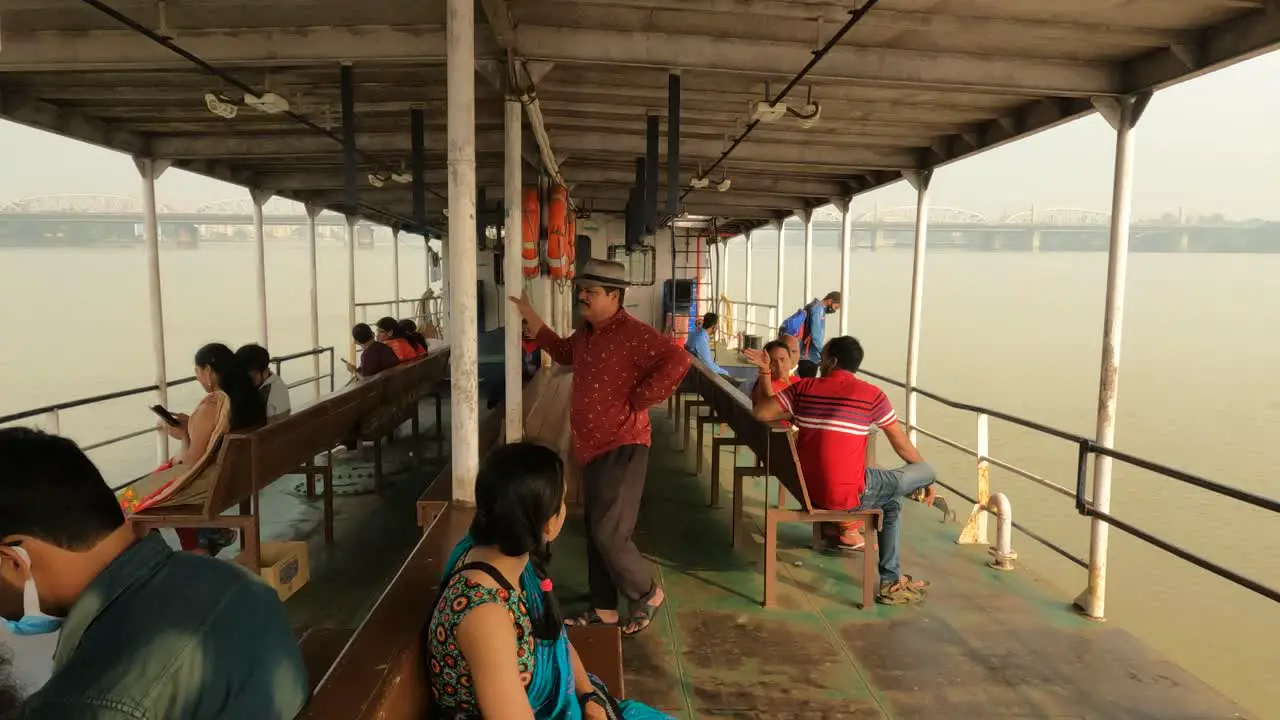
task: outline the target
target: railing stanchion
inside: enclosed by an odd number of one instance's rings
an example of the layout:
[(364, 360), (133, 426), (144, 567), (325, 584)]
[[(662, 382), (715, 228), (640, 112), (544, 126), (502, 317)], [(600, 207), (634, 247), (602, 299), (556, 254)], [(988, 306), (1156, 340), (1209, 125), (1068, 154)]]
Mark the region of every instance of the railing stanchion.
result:
[(841, 215), (840, 289), (841, 295), (840, 326), (840, 335), (844, 336), (849, 334), (850, 296), (850, 257), (854, 248), (853, 215), (853, 197), (842, 198), (838, 203)]
[[(1150, 92), (1120, 98), (1097, 98), (1093, 101), (1100, 113), (1116, 131), (1116, 141), (1106, 300), (1104, 315), (1103, 342), (1098, 405), (1096, 443), (1106, 449), (1114, 446), (1119, 367), (1132, 204), (1133, 130), (1151, 97)], [(1097, 619), (1104, 619), (1109, 525), (1104, 519), (1095, 516), (1091, 521), (1088, 587), (1074, 603), (1088, 616)], [(1103, 514), (1108, 513), (1110, 503), (1112, 458), (1100, 453), (1095, 459), (1092, 506)]]
[[(150, 316), (156, 399), (157, 404), (168, 407), (168, 390), (165, 348), (161, 275), (159, 257), (159, 232), (155, 193), (155, 180), (169, 167), (169, 161), (146, 158), (136, 158), (135, 164), (141, 174), (144, 217), (144, 235), (148, 267)], [(163, 463), (169, 457), (169, 437), (167, 433), (157, 428), (156, 435), (156, 453), (157, 463)]]
[(919, 423), (917, 412), (917, 393), (920, 338), (924, 283), (924, 266), (927, 243), (928, 215), (928, 192), (933, 170), (903, 172), (903, 177), (917, 190), (917, 203), (913, 263), (906, 378), (906, 425), (909, 438), (914, 445), (917, 441), (917, 427)]
[(58, 410), (55, 409), (48, 412), (45, 419), (45, 431), (51, 434), (57, 435), (61, 434), (60, 425), (60, 419)]
[[(976, 450), (978, 455), (976, 464), (977, 472), (977, 496), (978, 503), (985, 506), (990, 498), (989, 425), (989, 416), (984, 413), (978, 413), (977, 418)], [(978, 543), (984, 545), (988, 544), (988, 514), (984, 512), (978, 512), (975, 519), (975, 530)]]
[[(309, 304), (310, 336), (312, 348), (317, 350), (320, 346), (318, 299), (317, 240), (317, 218), (322, 208), (316, 204), (307, 203), (304, 208), (308, 217), (307, 227), (309, 286), (310, 293)], [(321, 396), (320, 373), (320, 358), (318, 353), (312, 355), (312, 375), (318, 379), (312, 384), (314, 400)]]

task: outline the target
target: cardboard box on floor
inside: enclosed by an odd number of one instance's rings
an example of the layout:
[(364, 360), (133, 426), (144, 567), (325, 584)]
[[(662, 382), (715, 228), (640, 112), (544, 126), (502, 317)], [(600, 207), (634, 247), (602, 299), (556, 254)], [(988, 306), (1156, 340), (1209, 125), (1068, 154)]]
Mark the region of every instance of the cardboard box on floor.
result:
[(523, 394), (524, 428), (526, 440), (542, 443), (557, 450), (565, 463), (567, 490), (566, 502), (571, 505), (581, 505), (581, 492), (580, 469), (573, 455), (570, 422), (570, 406), (573, 374), (571, 368), (555, 365), (540, 369), (525, 386)]
[(277, 593), (282, 603), (304, 586), (309, 580), (309, 569), (307, 543), (299, 541), (287, 541), (283, 542), (266, 542), (261, 545), (261, 576)]

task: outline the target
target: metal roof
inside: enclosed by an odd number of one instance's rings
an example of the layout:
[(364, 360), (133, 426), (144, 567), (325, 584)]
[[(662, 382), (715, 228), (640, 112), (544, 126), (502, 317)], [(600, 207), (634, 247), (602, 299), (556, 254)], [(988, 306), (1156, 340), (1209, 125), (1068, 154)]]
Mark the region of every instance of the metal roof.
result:
[[(424, 108), (429, 215), (438, 224), (446, 201), (444, 0), (114, 0), (110, 6), (254, 88), (280, 93), (294, 110), (337, 138), (278, 115), (242, 108), (234, 119), (218, 118), (205, 107), (204, 94), (233, 88), (82, 0), (0, 0), (0, 117), (133, 154), (174, 160), (182, 168), (336, 209), (341, 207), (339, 63), (350, 62), (356, 83), (357, 143), (361, 157), (361, 214), (378, 221), (406, 220), (411, 214), (410, 186), (388, 181), (380, 189), (364, 183), (367, 173), (409, 166), (411, 107)], [(888, 184), (904, 171), (936, 167), (1091, 112), (1093, 100), (1163, 87), (1280, 45), (1280, 3), (1276, 0), (882, 0), (823, 58), (787, 101), (820, 103), (822, 116), (808, 129), (791, 115), (760, 125), (711, 176), (712, 188), (689, 192), (683, 210), (754, 224)], [(750, 119), (750, 106), (785, 85), (861, 4), (826, 0), (477, 0), (477, 176), (491, 202), (502, 194), (502, 84), (508, 59), (522, 60), (534, 78), (550, 141), (578, 206), (620, 213), (645, 146), (645, 115), (666, 113), (668, 72), (678, 69), (682, 77), (681, 183), (710, 166)], [(525, 141), (526, 159), (537, 162), (532, 138)], [(722, 168), (732, 188), (717, 192)]]

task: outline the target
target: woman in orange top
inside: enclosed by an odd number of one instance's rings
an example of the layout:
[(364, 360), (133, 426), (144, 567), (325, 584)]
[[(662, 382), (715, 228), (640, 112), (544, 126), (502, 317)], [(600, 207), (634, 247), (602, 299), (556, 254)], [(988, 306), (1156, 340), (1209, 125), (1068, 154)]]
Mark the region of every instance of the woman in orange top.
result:
[(384, 317), (377, 322), (376, 331), (376, 339), (391, 348), (401, 362), (413, 359), (421, 355), (422, 351), (414, 347), (405, 334), (398, 321), (391, 317)]

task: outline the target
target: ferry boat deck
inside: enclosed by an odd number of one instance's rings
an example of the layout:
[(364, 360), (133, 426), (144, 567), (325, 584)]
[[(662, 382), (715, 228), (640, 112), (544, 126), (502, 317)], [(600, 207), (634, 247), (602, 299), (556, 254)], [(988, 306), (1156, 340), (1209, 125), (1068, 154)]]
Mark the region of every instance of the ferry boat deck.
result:
[[(635, 539), (668, 593), (666, 608), (647, 631), (622, 643), (626, 692), (678, 718), (937, 718), (1084, 718), (1181, 720), (1256, 717), (1117, 626), (1083, 619), (1061, 595), (1026, 567), (1004, 573), (989, 568), (987, 547), (955, 544), (958, 527), (936, 511), (908, 502), (903, 514), (903, 568), (931, 582), (927, 599), (918, 607), (860, 609), (860, 554), (814, 552), (807, 525), (784, 525), (780, 532), (780, 585), (777, 608), (761, 608), (763, 552), (758, 508), (765, 502), (763, 482), (747, 480), (749, 519), (740, 550), (731, 550), (728, 510), (708, 507), (709, 472), (694, 474), (693, 452), (681, 452), (677, 428), (663, 409), (656, 409), (648, 484)], [(323, 675), (421, 537), (412, 504), (449, 460), (437, 454), (428, 411), (423, 417), (426, 434), (416, 444), (404, 438), (387, 447), (387, 482), (383, 494), (343, 497), (337, 480), (337, 543), (325, 548), (318, 503), (307, 501), (290, 477), (263, 493), (263, 540), (309, 538), (313, 579), (285, 604), (300, 634), (327, 635), (308, 658), (316, 677)], [(580, 513), (574, 513), (556, 547), (552, 568), (562, 602), (571, 609), (586, 602), (585, 547)], [(358, 473), (369, 458), (354, 452), (338, 461), (338, 476)]]

